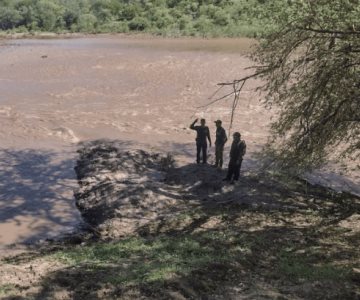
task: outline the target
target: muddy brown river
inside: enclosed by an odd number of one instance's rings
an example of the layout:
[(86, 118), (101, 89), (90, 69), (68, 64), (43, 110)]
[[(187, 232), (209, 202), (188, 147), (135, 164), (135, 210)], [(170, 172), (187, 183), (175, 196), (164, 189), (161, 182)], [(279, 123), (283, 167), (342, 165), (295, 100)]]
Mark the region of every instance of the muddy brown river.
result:
[[(139, 37), (109, 36), (43, 40), (27, 39), (3, 41), (0, 45), (0, 243), (2, 248), (14, 243), (30, 243), (71, 230), (82, 221), (74, 205), (73, 192), (77, 185), (73, 169), (76, 159), (76, 151), (79, 142), (100, 139), (120, 139), (125, 147), (142, 148), (173, 152), (181, 163), (194, 162), (194, 133), (187, 128), (195, 117), (205, 117), (214, 138), (214, 120), (222, 118), (225, 129), (229, 128), (231, 99), (222, 101), (206, 108), (197, 108), (208, 103), (210, 96), (217, 90), (217, 83), (230, 81), (252, 73), (247, 69), (252, 63), (246, 56), (254, 42), (248, 39), (166, 39)], [(252, 81), (245, 86), (241, 95), (233, 130), (239, 130), (247, 142), (249, 155), (244, 163), (244, 172), (250, 172), (255, 164), (252, 156), (266, 141), (270, 119), (273, 113), (260, 106), (261, 96), (253, 91), (261, 82)], [(357, 175), (351, 179), (343, 178), (340, 186), (346, 184), (353, 188), (358, 188), (360, 179)]]

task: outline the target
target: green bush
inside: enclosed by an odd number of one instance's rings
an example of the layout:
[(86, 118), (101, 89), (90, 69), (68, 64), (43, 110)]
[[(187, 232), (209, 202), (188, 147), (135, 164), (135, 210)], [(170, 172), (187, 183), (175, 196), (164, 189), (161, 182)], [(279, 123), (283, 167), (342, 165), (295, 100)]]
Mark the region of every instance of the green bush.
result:
[(154, 12), (154, 13), (151, 17), (151, 19), (153, 23), (156, 28), (161, 29), (166, 28), (174, 24), (174, 20), (170, 15), (167, 10), (158, 10)]
[(146, 18), (138, 16), (131, 20), (128, 24), (130, 30), (137, 31), (143, 31), (149, 28), (150, 26), (150, 22)]
[(215, 25), (221, 26), (225, 26), (229, 24), (230, 22), (230, 17), (228, 13), (223, 10), (217, 10), (214, 15), (213, 18), (214, 21), (213, 21)]
[(207, 36), (207, 34), (213, 30), (213, 24), (211, 20), (204, 16), (200, 16), (196, 22), (195, 21), (194, 27), (199, 34), (199, 35), (203, 36)]
[(7, 30), (16, 27), (21, 20), (21, 16), (19, 12), (13, 9), (6, 7), (0, 7), (0, 29), (3, 30)]
[(134, 5), (125, 5), (122, 9), (120, 15), (123, 20), (131, 21), (132, 20), (138, 16), (140, 14), (141, 10), (138, 6)]
[(47, 31), (54, 31), (58, 28), (60, 27), (64, 27), (64, 20), (62, 19), (63, 13), (64, 8), (52, 2), (45, 0), (41, 0), (37, 2), (35, 7), (37, 16), (38, 27), (42, 30)]
[(126, 22), (118, 21), (111, 21), (113, 22), (106, 23), (100, 26), (99, 31), (104, 32), (112, 32), (121, 33), (125, 33), (129, 32), (129, 27), (127, 23)]
[(21, 26), (14, 28), (12, 31), (15, 33), (25, 33), (29, 32), (27, 27), (23, 26)]
[(185, 31), (191, 29), (193, 27), (192, 24), (192, 18), (190, 16), (184, 15), (178, 21), (178, 26), (181, 31)]
[(82, 14), (84, 15), (80, 15), (78, 23), (76, 27), (77, 30), (75, 31), (84, 32), (94, 32), (97, 22), (97, 18), (92, 14)]

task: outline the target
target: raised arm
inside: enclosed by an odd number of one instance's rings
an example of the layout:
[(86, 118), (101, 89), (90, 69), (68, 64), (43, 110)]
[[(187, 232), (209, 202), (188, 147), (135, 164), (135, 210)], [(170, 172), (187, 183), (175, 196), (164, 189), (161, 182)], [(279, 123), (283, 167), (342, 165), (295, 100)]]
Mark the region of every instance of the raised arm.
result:
[(196, 130), (194, 124), (195, 126), (195, 124), (198, 120), (199, 119), (195, 119), (193, 123), (190, 125), (190, 129), (195, 130)]

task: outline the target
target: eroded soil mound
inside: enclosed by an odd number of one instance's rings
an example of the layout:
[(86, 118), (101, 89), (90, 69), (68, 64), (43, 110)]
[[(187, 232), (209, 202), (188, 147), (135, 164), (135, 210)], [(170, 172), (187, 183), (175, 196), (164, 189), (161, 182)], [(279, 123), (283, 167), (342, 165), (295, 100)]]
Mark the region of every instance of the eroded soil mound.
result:
[[(80, 188), (75, 192), (76, 204), (87, 224), (100, 235), (112, 238), (153, 231), (154, 227), (163, 227), (184, 211), (192, 207), (202, 206), (209, 207), (216, 205), (234, 203), (242, 205), (256, 207), (264, 204), (270, 207), (277, 205), (276, 198), (267, 192), (271, 183), (262, 181), (250, 176), (243, 176), (239, 182), (232, 184), (222, 181), (226, 174), (226, 170), (218, 170), (210, 165), (196, 164), (188, 164), (181, 166), (175, 166), (173, 157), (167, 154), (153, 153), (142, 150), (122, 150), (115, 141), (96, 141), (84, 145), (79, 151), (80, 156), (75, 168)], [(272, 189), (286, 196), (288, 192), (283, 188), (273, 186)]]
[(80, 157), (75, 168), (80, 188), (75, 194), (76, 204), (86, 222), (95, 228), (99, 234), (112, 237), (124, 236), (133, 233), (140, 227), (171, 212), (176, 203), (175, 194), (168, 195), (164, 189), (165, 170), (170, 167), (172, 161), (169, 157), (156, 153), (151, 153), (141, 150), (121, 150), (111, 142), (98, 141), (86, 145), (79, 150)]

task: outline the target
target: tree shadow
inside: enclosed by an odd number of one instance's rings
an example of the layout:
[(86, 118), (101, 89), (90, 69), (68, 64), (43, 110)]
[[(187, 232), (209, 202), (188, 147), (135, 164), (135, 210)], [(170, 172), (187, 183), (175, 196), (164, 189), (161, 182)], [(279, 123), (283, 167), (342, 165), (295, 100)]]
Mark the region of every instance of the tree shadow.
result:
[[(294, 226), (270, 226), (255, 230), (235, 226), (230, 220), (226, 220), (222, 227), (198, 231), (175, 236), (167, 234), (159, 236), (155, 239), (145, 238), (126, 239), (118, 242), (100, 243), (80, 251), (81, 259), (71, 251), (64, 255), (81, 261), (49, 274), (42, 282), (42, 289), (33, 299), (53, 299), (60, 290), (62, 296), (67, 295), (67, 299), (234, 299), (244, 297), (248, 299), (273, 299), (272, 295), (282, 296), (286, 299), (298, 298), (305, 299), (355, 299), (358, 289), (356, 283), (349, 280), (350, 273), (347, 266), (330, 265), (347, 257), (352, 257), (355, 253), (344, 245), (335, 247), (321, 242), (330, 232), (316, 232), (316, 228), (301, 228)], [(234, 227), (231, 231), (228, 226)], [(20, 297), (16, 299), (27, 299)]]
[(58, 233), (60, 228), (67, 229), (74, 227), (80, 221), (78, 212), (74, 208), (74, 204), (72, 194), (72, 190), (75, 186), (75, 178), (73, 170), (74, 159), (63, 159), (60, 154), (52, 151), (29, 149), (22, 150), (0, 149), (0, 224), (3, 229), (0, 235), (11, 234), (18, 236), (15, 242), (20, 243), (29, 243), (40, 238), (48, 237), (50, 232), (54, 229)]
[(328, 187), (336, 191), (344, 191), (355, 195), (360, 197), (360, 173), (358, 169), (353, 175), (352, 173), (352, 178), (349, 178), (331, 171), (320, 170), (322, 171), (316, 171), (312, 173), (305, 176), (311, 183), (318, 184)]
[[(347, 194), (338, 194), (319, 186), (309, 185), (305, 180), (253, 175), (245, 171), (237, 184), (231, 185), (222, 181), (226, 170), (220, 171), (208, 165), (190, 164), (167, 169), (161, 177), (153, 176), (158, 170), (159, 159), (141, 151), (123, 152), (107, 142), (95, 142), (91, 151), (81, 153), (83, 159), (97, 163), (78, 165), (78, 180), (84, 189), (86, 201), (92, 200), (93, 205), (85, 210), (86, 217), (95, 225), (107, 218), (131, 217), (138, 220), (148, 217), (141, 210), (154, 210), (158, 216), (144, 225), (138, 223), (135, 237), (103, 242), (62, 250), (60, 255), (67, 260), (70, 266), (61, 268), (49, 274), (42, 280), (40, 292), (32, 296), (36, 299), (53, 299), (59, 291), (70, 299), (232, 299), (246, 297), (250, 299), (277, 298), (330, 299), (354, 299), (357, 284), (349, 279), (354, 261), (359, 258), (354, 247), (357, 235), (350, 235), (345, 239), (341, 236), (345, 230), (337, 225), (351, 214), (359, 212), (359, 199)], [(143, 182), (137, 178), (109, 178), (105, 171), (119, 174), (119, 165), (130, 162), (127, 175), (141, 174)], [(176, 209), (172, 210), (156, 205), (164, 203), (170, 197)], [(89, 188), (92, 178), (97, 174), (103, 174), (99, 181)], [(150, 193), (156, 201), (142, 205)], [(140, 208), (135, 214), (122, 208)], [(348, 263), (341, 265), (332, 263), (342, 261), (348, 257)], [(141, 170), (141, 164), (148, 167)], [(107, 215), (100, 216), (103, 210)], [(339, 237), (335, 244), (334, 236)], [(80, 176), (90, 174), (89, 178)]]

